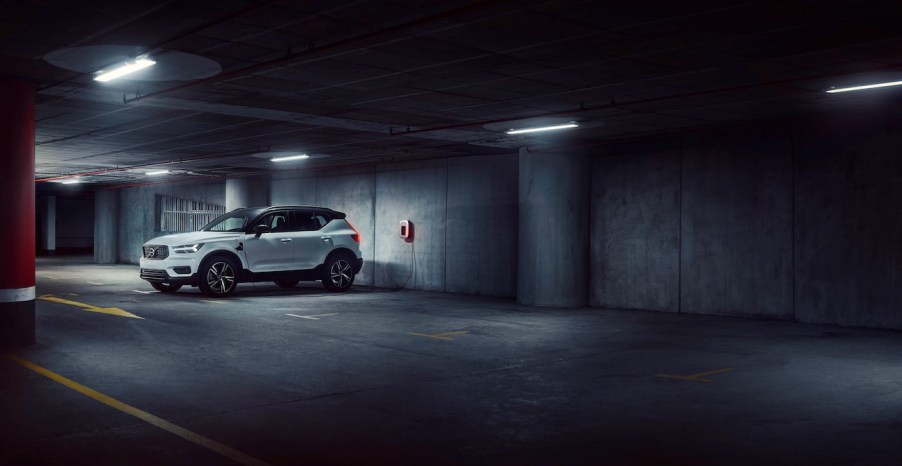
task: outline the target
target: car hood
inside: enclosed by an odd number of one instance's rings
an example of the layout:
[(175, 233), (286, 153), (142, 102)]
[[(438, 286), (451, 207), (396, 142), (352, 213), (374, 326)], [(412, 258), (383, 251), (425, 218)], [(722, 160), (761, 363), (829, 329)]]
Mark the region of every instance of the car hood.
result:
[(174, 246), (187, 245), (217, 241), (232, 240), (244, 236), (244, 233), (236, 232), (237, 233), (227, 232), (199, 231), (174, 234), (157, 237), (150, 240), (144, 244)]

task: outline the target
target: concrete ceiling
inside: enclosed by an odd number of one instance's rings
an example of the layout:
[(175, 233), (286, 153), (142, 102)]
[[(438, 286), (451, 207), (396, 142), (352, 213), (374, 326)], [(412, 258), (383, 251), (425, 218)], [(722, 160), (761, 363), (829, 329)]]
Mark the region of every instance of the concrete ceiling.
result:
[[(37, 86), (36, 179), (47, 181), (79, 174), (92, 186), (118, 186), (157, 181), (144, 172), (165, 168), (175, 171), (174, 180), (227, 176), (426, 158), (506, 153), (525, 145), (584, 147), (619, 139), (763, 118), (778, 118), (813, 112), (845, 112), (899, 104), (892, 89), (861, 94), (825, 94), (827, 87), (902, 79), (902, 32), (897, 1), (696, 2), (502, 1), (275, 1), (205, 0), (186, 2), (147, 0), (126, 2), (25, 0), (4, 3), (0, 24), (0, 75), (33, 81)], [(123, 79), (104, 84), (93, 81), (93, 71), (75, 72), (49, 64), (45, 57), (64, 48), (123, 44), (161, 59), (173, 51), (197, 55), (217, 62), (223, 71), (213, 77), (183, 81)], [(582, 129), (540, 135), (507, 136), (503, 130), (534, 122), (579, 120)], [(266, 154), (303, 153), (315, 156), (307, 161), (275, 166)]]

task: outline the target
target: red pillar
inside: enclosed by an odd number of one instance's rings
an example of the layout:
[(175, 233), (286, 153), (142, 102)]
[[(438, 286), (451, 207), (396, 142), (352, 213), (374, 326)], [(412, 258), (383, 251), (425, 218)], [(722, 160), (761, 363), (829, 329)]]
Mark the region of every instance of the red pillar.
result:
[(35, 89), (32, 83), (16, 80), (0, 80), (0, 225), (0, 242), (3, 252), (0, 267), (0, 348), (13, 348), (33, 344), (35, 340), (35, 211), (34, 162)]

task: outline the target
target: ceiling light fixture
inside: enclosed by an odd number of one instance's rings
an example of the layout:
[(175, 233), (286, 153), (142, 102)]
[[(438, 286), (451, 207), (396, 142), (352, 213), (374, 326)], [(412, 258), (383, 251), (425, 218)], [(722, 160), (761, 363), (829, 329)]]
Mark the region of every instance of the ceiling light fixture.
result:
[(851, 87), (841, 88), (832, 88), (826, 91), (828, 93), (838, 93), (854, 91), (871, 89), (887, 87), (896, 86), (902, 85), (902, 81), (896, 81), (892, 82), (888, 82), (875, 84), (864, 85)]
[(515, 130), (513, 128), (505, 133), (511, 135), (518, 134), (537, 132), (550, 131), (565, 129), (574, 128), (578, 127), (578, 124), (574, 123), (565, 124), (552, 126), (529, 128)]
[(59, 182), (62, 184), (76, 184), (81, 183), (81, 180), (78, 178), (74, 178), (70, 179), (66, 179)]
[(305, 159), (309, 158), (309, 155), (305, 154), (302, 154), (298, 155), (280, 157), (276, 157), (269, 159), (273, 162), (279, 162), (297, 160)]
[(153, 176), (160, 175), (168, 174), (171, 172), (168, 170), (157, 170), (159, 171), (154, 171), (148, 172), (145, 174), (149, 176)]
[(94, 77), (94, 81), (107, 82), (148, 67), (154, 65), (156, 62), (145, 57), (141, 57), (126, 62), (108, 71), (102, 71)]

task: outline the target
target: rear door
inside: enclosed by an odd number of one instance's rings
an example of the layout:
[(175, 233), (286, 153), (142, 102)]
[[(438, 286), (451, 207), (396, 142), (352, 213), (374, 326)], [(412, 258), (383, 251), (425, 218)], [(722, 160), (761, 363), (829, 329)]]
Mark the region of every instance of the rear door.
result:
[(258, 237), (252, 233), (246, 235), (244, 241), (244, 250), (249, 269), (253, 272), (269, 272), (291, 270), (295, 269), (295, 242), (297, 233), (292, 222), (291, 212), (286, 210), (268, 213), (256, 222), (254, 226), (264, 224), (270, 227), (271, 231), (263, 234)]
[(329, 220), (321, 214), (308, 210), (295, 210), (294, 213), (297, 230), (297, 241), (295, 247), (296, 262), (298, 270), (305, 270), (312, 269), (321, 264), (333, 246), (331, 236), (322, 234), (321, 229)]

